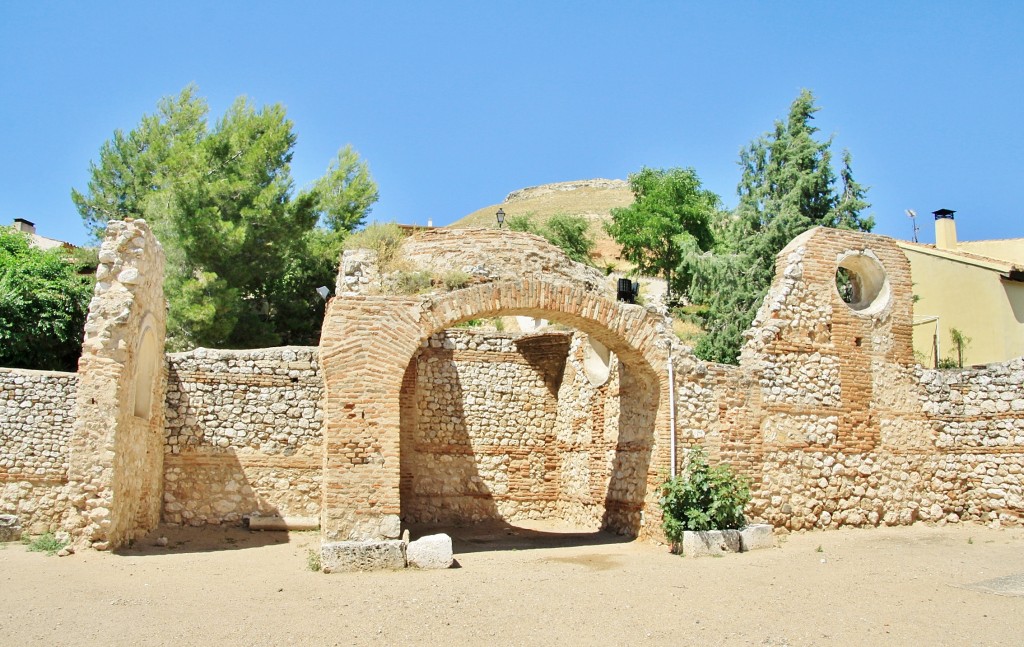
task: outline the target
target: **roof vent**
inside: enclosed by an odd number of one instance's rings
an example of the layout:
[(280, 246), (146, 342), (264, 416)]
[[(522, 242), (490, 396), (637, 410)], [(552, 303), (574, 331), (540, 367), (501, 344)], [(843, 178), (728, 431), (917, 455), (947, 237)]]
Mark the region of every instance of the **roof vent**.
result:
[(933, 212), (935, 219), (935, 224), (936, 232), (935, 237), (937, 249), (948, 250), (953, 251), (957, 249), (957, 238), (954, 217), (955, 211), (947, 209), (940, 209)]

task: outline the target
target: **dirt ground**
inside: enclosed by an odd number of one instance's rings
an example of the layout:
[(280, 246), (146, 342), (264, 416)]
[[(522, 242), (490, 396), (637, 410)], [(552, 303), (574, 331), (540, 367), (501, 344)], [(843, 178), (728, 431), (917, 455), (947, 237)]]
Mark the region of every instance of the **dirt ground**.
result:
[[(456, 568), (444, 571), (407, 571), (324, 575), (307, 569), (308, 552), (320, 544), (317, 533), (254, 533), (240, 528), (186, 529), (165, 526), (133, 548), (116, 554), (89, 552), (62, 558), (27, 551), (22, 544), (0, 545), (0, 645), (660, 645), (1019, 645), (1024, 643), (1024, 530), (971, 526), (919, 527), (818, 532), (777, 537), (775, 549), (712, 558), (688, 559), (669, 554), (664, 547), (596, 533), (561, 534), (550, 526), (532, 529), (497, 527), (467, 529), (456, 532)], [(153, 545), (161, 534), (169, 539), (167, 548)]]

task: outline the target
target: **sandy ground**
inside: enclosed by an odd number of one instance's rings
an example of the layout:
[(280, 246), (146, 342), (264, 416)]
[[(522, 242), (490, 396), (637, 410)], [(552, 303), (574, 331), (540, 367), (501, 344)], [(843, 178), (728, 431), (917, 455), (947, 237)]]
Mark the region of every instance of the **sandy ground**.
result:
[[(0, 545), (0, 645), (676, 645), (699, 644), (754, 645), (1024, 645), (1024, 529), (994, 530), (976, 525), (817, 532), (777, 538), (777, 548), (716, 558), (687, 559), (671, 555), (662, 547), (600, 534), (557, 534), (551, 526), (536, 530), (494, 527), (459, 531), (456, 542), (457, 568), (444, 571), (407, 571), (324, 575), (307, 569), (308, 552), (320, 542), (316, 533), (252, 533), (241, 528), (187, 529), (164, 527), (134, 548), (115, 554), (89, 552), (62, 558), (29, 552), (21, 544)], [(152, 545), (159, 534), (170, 538), (166, 549)]]

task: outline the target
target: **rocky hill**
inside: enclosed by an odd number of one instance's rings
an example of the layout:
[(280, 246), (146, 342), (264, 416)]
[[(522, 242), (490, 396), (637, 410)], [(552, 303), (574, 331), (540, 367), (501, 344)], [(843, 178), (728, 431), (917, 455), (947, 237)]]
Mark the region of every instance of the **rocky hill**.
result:
[(633, 196), (626, 181), (611, 179), (593, 179), (549, 184), (525, 188), (511, 192), (503, 202), (481, 208), (450, 225), (451, 228), (495, 227), (495, 213), (499, 208), (503, 209), (507, 217), (523, 215), (529, 216), (537, 223), (544, 222), (553, 215), (560, 214), (583, 216), (591, 223), (591, 234), (595, 239), (595, 263), (600, 266), (610, 263), (620, 264), (618, 260), (619, 248), (604, 231), (603, 224), (609, 219), (611, 208), (629, 206), (633, 201)]

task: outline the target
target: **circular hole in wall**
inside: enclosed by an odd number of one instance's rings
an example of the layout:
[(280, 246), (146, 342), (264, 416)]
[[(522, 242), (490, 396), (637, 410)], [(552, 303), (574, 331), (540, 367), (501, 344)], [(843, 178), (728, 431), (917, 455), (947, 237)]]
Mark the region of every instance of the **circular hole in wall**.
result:
[(864, 252), (849, 252), (839, 258), (836, 274), (836, 288), (843, 301), (853, 310), (863, 314), (873, 314), (884, 308), (889, 301), (890, 291), (887, 275), (882, 265), (872, 254)]
[(583, 366), (587, 377), (592, 386), (599, 387), (606, 383), (610, 374), (610, 366), (613, 355), (609, 349), (599, 342), (588, 335), (583, 348)]

